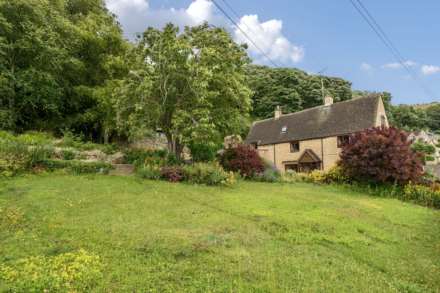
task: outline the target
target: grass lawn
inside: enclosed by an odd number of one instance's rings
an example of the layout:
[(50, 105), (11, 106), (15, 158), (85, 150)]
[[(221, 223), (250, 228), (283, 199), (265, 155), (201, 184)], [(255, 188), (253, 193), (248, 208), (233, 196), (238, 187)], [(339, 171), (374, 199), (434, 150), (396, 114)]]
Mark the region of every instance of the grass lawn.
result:
[(103, 274), (94, 287), (97, 292), (349, 292), (440, 292), (440, 212), (393, 199), (375, 198), (335, 187), (306, 184), (276, 184), (243, 182), (232, 188), (210, 187), (142, 180), (131, 177), (48, 175), (38, 175), (0, 181), (0, 207), (20, 210), (24, 215), (13, 228), (3, 225), (0, 231), (0, 263), (8, 264), (32, 256), (52, 256), (81, 249), (99, 255), (103, 264)]

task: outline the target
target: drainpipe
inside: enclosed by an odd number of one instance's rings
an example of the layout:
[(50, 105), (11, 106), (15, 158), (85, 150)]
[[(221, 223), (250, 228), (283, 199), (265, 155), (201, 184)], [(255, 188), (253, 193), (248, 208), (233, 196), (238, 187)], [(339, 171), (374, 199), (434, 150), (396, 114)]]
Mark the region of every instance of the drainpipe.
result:
[(277, 167), (276, 160), (276, 144), (273, 144), (273, 150), (274, 164), (275, 168), (278, 169)]
[(324, 158), (323, 143), (323, 138), (321, 138), (321, 170), (324, 170)]

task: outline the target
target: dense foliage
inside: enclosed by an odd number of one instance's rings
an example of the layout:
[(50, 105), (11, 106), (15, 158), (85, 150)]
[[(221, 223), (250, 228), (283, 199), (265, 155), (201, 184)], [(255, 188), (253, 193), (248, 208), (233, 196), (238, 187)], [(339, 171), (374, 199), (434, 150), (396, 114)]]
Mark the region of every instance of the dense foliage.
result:
[(196, 164), (184, 166), (184, 174), (185, 180), (191, 183), (199, 184), (212, 185), (231, 185), (234, 181), (234, 175), (225, 171), (218, 163), (196, 163)]
[(216, 157), (217, 153), (222, 147), (220, 144), (206, 143), (189, 143), (188, 147), (190, 151), (192, 160), (195, 162), (205, 162), (214, 161)]
[(413, 150), (422, 154), (423, 156), (423, 160), (424, 162), (429, 161), (434, 161), (435, 159), (434, 157), (436, 150), (435, 146), (425, 143), (422, 141), (418, 140), (418, 141), (413, 142), (412, 146), (411, 146)]
[(250, 65), (247, 68), (247, 80), (253, 92), (252, 99), (252, 116), (259, 119), (272, 117), (275, 106), (280, 105), (285, 113), (289, 113), (298, 111), (323, 104), (323, 95), (329, 95), (333, 97), (336, 102), (351, 99), (352, 95), (351, 90), (351, 83), (342, 79), (317, 75), (311, 75), (298, 69), (290, 68), (272, 68), (264, 66)]
[(396, 127), (410, 131), (424, 129), (429, 130), (436, 133), (440, 133), (440, 103), (432, 103), (432, 104), (420, 106), (414, 105), (400, 105), (392, 106), (390, 110), (391, 123)]
[[(56, 140), (52, 137), (44, 133), (36, 132), (30, 132), (19, 135), (14, 135), (8, 132), (0, 131), (0, 177), (9, 177), (27, 172), (38, 171), (52, 171), (62, 169), (70, 173), (76, 174), (93, 173), (107, 173), (113, 168), (110, 163), (106, 154), (99, 149), (102, 145), (87, 143), (82, 144), (76, 140), (72, 141), (72, 136), (68, 135), (62, 139)], [(74, 143), (77, 148), (69, 147)], [(94, 146), (98, 148), (89, 151)], [(82, 153), (80, 149), (86, 149)], [(63, 145), (70, 145), (67, 148)]]
[(99, 138), (103, 132), (103, 123), (99, 91), (110, 80), (124, 75), (124, 63), (120, 57), (128, 44), (123, 40), (121, 30), (114, 18), (106, 9), (102, 0), (61, 0), (57, 1), (43, 0), (0, 0), (0, 97), (0, 128), (21, 131), (29, 129), (46, 129), (58, 131), (64, 128), (70, 128), (84, 133), (88, 137)]
[(184, 171), (182, 167), (180, 166), (165, 166), (161, 168), (160, 171), (161, 178), (166, 180), (170, 182), (179, 182), (184, 180)]
[(382, 98), (390, 125), (407, 131), (428, 130), (434, 132), (440, 133), (440, 103), (436, 103), (416, 105), (409, 105), (405, 104), (395, 105), (391, 104), (392, 96), (389, 92), (382, 92), (360, 91), (355, 90), (352, 94), (354, 98), (373, 95), (378, 95)]
[(4, 176), (9, 177), (31, 169), (42, 162), (52, 156), (53, 152), (51, 148), (43, 146), (29, 146), (18, 141), (14, 140), (4, 139), (0, 138), (0, 176)]
[(341, 154), (340, 166), (353, 178), (363, 181), (364, 180), (384, 183), (388, 182), (393, 183), (405, 184), (409, 182), (419, 182), (423, 173), (423, 167), (420, 153), (414, 152), (411, 148), (411, 144), (405, 132), (393, 127), (388, 128), (376, 127), (351, 135), (349, 143), (343, 146)]
[(249, 146), (245, 145), (239, 145), (236, 147), (230, 148), (225, 150), (219, 157), (219, 161), (225, 170), (230, 171), (237, 172), (245, 178), (251, 178), (255, 176), (260, 173), (263, 173), (265, 169), (264, 164), (261, 158), (255, 149)]
[(193, 143), (215, 144), (222, 141), (225, 135), (238, 132), (244, 127), (250, 106), (250, 92), (245, 83), (244, 67), (249, 61), (244, 47), (236, 44), (224, 29), (211, 27), (207, 24), (195, 27), (187, 28), (182, 32), (172, 24), (168, 24), (163, 30), (148, 28), (130, 53), (130, 73), (120, 85), (117, 92), (118, 99), (116, 104), (118, 124), (122, 130), (129, 129), (131, 136), (144, 135), (161, 129), (167, 138), (169, 150), (179, 157), (184, 146)]

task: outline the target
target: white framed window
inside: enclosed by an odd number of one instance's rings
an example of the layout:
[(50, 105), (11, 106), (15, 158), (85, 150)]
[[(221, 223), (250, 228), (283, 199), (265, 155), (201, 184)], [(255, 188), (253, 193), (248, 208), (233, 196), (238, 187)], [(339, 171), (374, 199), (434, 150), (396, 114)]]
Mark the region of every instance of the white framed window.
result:
[(286, 133), (287, 131), (287, 126), (283, 126), (281, 129), (281, 133)]

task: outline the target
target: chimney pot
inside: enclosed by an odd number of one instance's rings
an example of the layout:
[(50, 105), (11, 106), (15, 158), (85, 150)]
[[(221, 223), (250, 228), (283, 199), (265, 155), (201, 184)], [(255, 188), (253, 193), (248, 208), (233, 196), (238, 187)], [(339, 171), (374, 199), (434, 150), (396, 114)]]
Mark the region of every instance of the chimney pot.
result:
[(278, 106), (280, 105), (276, 106), (274, 114), (274, 118), (277, 119), (281, 117), (282, 115), (282, 111), (280, 106)]
[(326, 96), (324, 99), (324, 105), (327, 106), (328, 106), (333, 104), (333, 98), (329, 96)]

